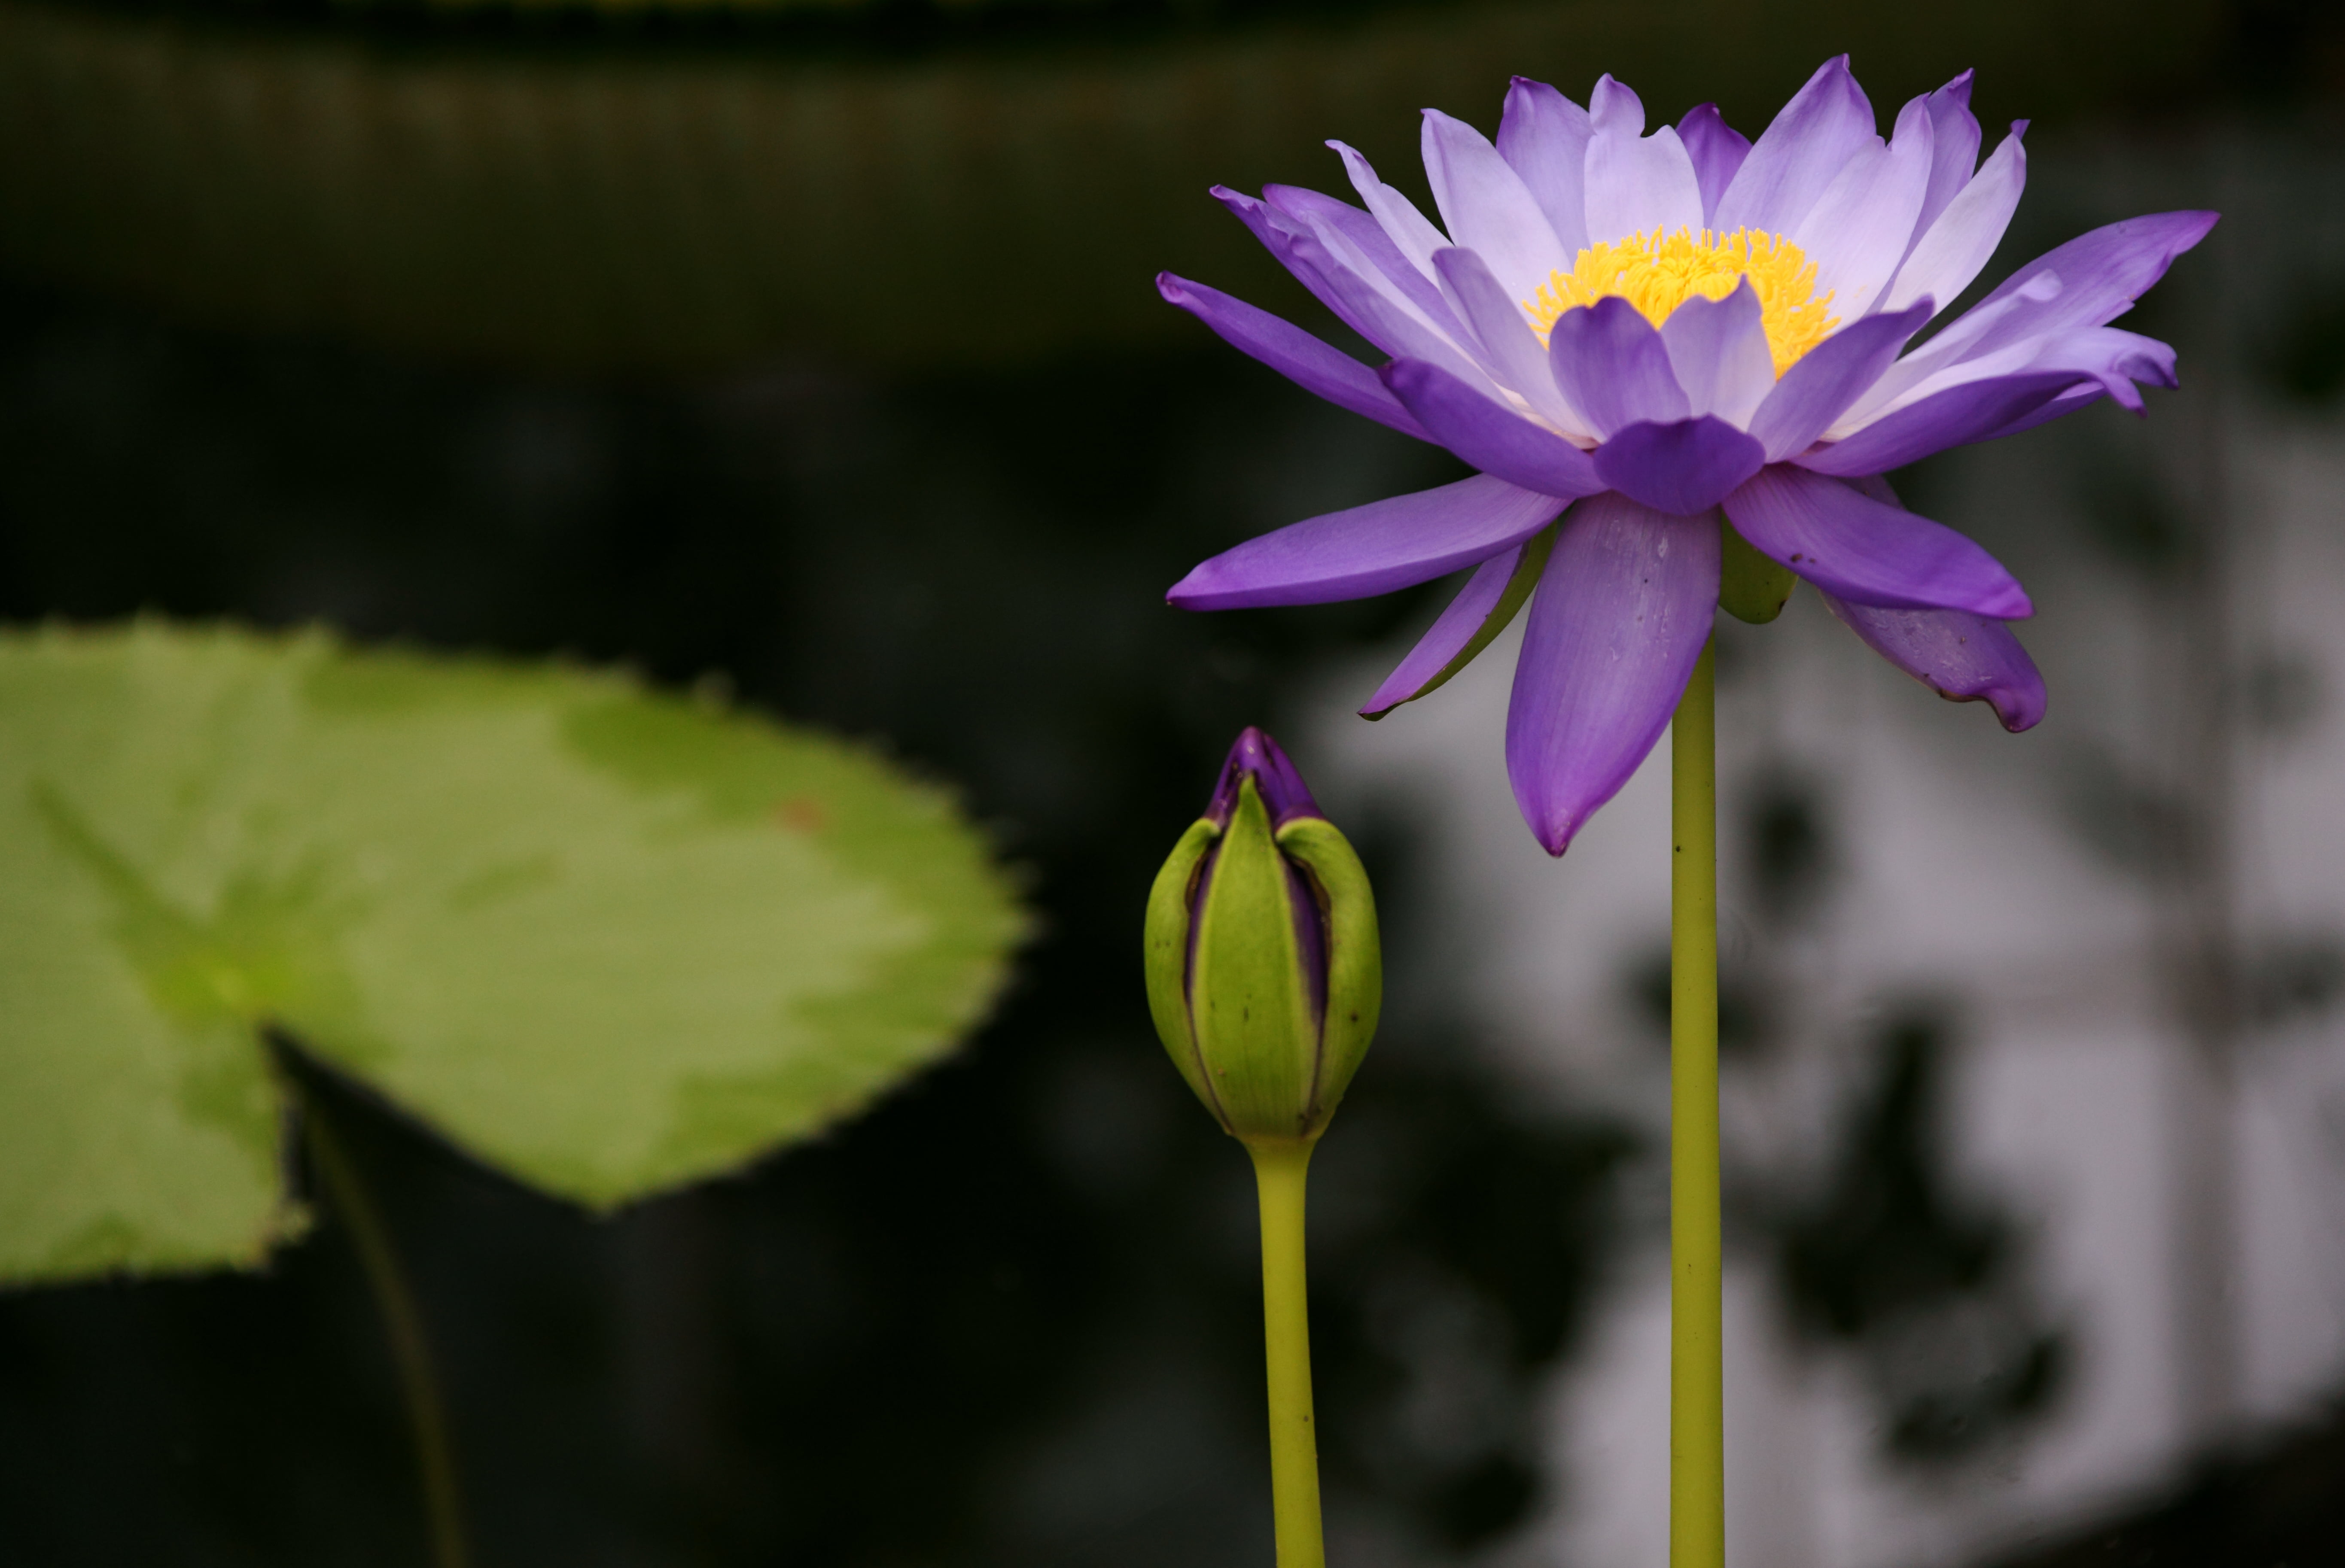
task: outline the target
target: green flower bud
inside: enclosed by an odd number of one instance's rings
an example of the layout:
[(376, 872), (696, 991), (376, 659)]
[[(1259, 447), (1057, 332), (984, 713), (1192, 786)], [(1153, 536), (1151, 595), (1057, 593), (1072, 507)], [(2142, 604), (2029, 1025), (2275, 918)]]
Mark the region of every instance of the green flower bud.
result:
[(1364, 868), (1347, 841), (1322, 814), (1291, 764), (1267, 734), (1250, 726), (1233, 747), (1207, 814), (1185, 833), (1153, 884), (1145, 921), (1147, 992), (1157, 1029), (1177, 1068), (1226, 1131), (1242, 1139), (1315, 1140), (1328, 1122), (1373, 1037), (1381, 1003), (1381, 956), (1373, 898)]

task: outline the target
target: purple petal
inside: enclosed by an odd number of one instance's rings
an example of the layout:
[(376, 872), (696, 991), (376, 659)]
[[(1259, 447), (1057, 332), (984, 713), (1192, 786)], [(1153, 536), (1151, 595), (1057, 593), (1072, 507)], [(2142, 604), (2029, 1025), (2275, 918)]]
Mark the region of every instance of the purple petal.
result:
[(1194, 315), (1224, 340), (1323, 399), (1419, 439), (1432, 439), (1365, 365), (1281, 319), (1213, 288), (1180, 278), (1169, 272), (1160, 274), (1156, 282), (1163, 298)]
[(1682, 116), (1676, 128), (1695, 169), (1701, 199), (1704, 224), (1715, 228), (1712, 219), (1726, 188), (1750, 153), (1751, 142), (1727, 126), (1715, 104), (1702, 104)]
[(1929, 296), (1944, 305), (1952, 303), (1985, 267), (2006, 229), (2025, 184), (2025, 155), (2022, 137), (2026, 122), (2015, 122), (2012, 131), (1987, 161), (1938, 214), (1925, 214), (1912, 248), (1886, 297), (1886, 309), (1900, 309), (1915, 299)]
[(2208, 211), (2179, 211), (2137, 217), (2092, 230), (2021, 268), (1980, 303), (1899, 364), (1883, 380), (1881, 390), (1893, 400), (1923, 380), (1954, 367), (2029, 341), (2046, 339), (2080, 329), (2105, 325), (2125, 311), (2164, 274), (2174, 259), (2201, 240), (2220, 216)]
[(1871, 105), (1849, 71), (1844, 54), (1822, 66), (1783, 108), (1754, 145), (1719, 203), (1713, 228), (1724, 233), (1745, 227), (1769, 233), (1789, 233), (1808, 212), (1851, 158), (1877, 143)]
[(1544, 848), (1559, 855), (1586, 819), (1615, 794), (1651, 749), (1667, 723), (1712, 627), (1720, 581), (1721, 534), (1712, 519), (1674, 517), (1654, 512), (1622, 496), (1608, 494), (1579, 503), (1564, 522), (1535, 596), (1516, 673), (1508, 725), (1508, 770), (1519, 807)]
[(1264, 202), (1307, 235), (1323, 226), (1343, 235), (1370, 262), (1384, 280), (1436, 325), (1447, 329), (1455, 325), (1454, 317), (1436, 283), (1406, 258), (1372, 215), (1338, 199), (1304, 187), (1274, 185), (1264, 188)]
[(1375, 595), (1433, 580), (1518, 545), (1556, 518), (1563, 501), (1479, 474), (1462, 481), (1306, 520), (1247, 541), (1197, 566), (1168, 593), (1168, 603), (1199, 611), (1325, 602)]
[(1266, 732), (1251, 725), (1243, 730), (1226, 759), (1204, 816), (1225, 827), (1237, 805), (1241, 780), (1251, 775), (1276, 828), (1298, 817), (1325, 817), (1285, 753)]
[(1594, 452), (1593, 468), (1605, 485), (1648, 507), (1671, 514), (1705, 513), (1760, 470), (1765, 462), (1764, 449), (1751, 437), (1713, 415), (1665, 423), (1642, 422), (1621, 429)]
[(1962, 383), (1904, 406), (1862, 428), (1845, 439), (1792, 457), (1792, 460), (1815, 472), (1843, 477), (1888, 471), (1941, 450), (1987, 439), (2073, 387), (2081, 374), (2069, 369), (2046, 371), (2025, 371)]
[(1933, 124), (1933, 170), (1916, 231), (1924, 233), (1974, 175), (1982, 139), (1981, 126), (1969, 108), (1973, 72), (1967, 69), (1924, 100)]
[(1210, 193), (1243, 222), (1254, 236), (1318, 300), (1355, 333), (1374, 343), (1377, 340), (1369, 324), (1357, 315), (1332, 286), (1326, 275), (1335, 269), (1322, 248), (1305, 234), (1299, 236), (1284, 218), (1261, 200), (1217, 185)]
[(1569, 265), (1540, 207), (1522, 179), (1477, 130), (1437, 110), (1424, 110), (1421, 139), (1427, 177), (1452, 243), (1475, 252), (1517, 298), (1530, 298), (1558, 265)]
[(1762, 401), (1746, 427), (1765, 449), (1767, 460), (1773, 462), (1806, 450), (1883, 374), (1914, 332), (1928, 319), (1934, 308), (1926, 298), (1905, 311), (1874, 314), (1839, 330), (1789, 369)]
[(1951, 529), (1863, 494), (1852, 486), (1781, 463), (1765, 468), (1724, 500), (1725, 510), (1737, 530), (1751, 545), (1834, 596), (1883, 607), (1956, 609), (2005, 620), (2030, 616), (2033, 607), (2018, 582), (1982, 547)]
[(1589, 454), (1557, 434), (1535, 424), (1511, 408), (1491, 401), (1438, 369), (1416, 360), (1393, 360), (1379, 371), (1385, 384), (1438, 442), (1467, 463), (1510, 484), (1568, 501), (1608, 488)]
[(1585, 195), (1588, 233), (1601, 240), (1660, 228), (1668, 233), (1702, 228), (1702, 198), (1694, 166), (1675, 130), (1666, 127), (1643, 137), (1644, 107), (1631, 91), (1608, 76), (1600, 78), (1591, 96), (1592, 136), (1586, 152)]
[(1521, 395), (1538, 415), (1565, 430), (1580, 431), (1586, 421), (1564, 399), (1548, 369), (1546, 354), (1516, 298), (1511, 298), (1475, 251), (1453, 247), (1435, 254), (1435, 265), (1498, 384)]
[(1674, 377), (1685, 393), (1693, 415), (1714, 414), (1738, 428), (1746, 428), (1756, 409), (1778, 386), (1763, 323), (1763, 309), (1747, 277), (1722, 300), (1697, 295), (1687, 299), (1670, 315), (1660, 329)]
[(1457, 673), (1512, 620), (1546, 562), (1552, 537), (1545, 532), (1483, 563), (1433, 625), (1359, 712), (1363, 717), (1376, 721), (1400, 704), (1427, 694)]
[(1430, 276), (1430, 258), (1434, 251), (1451, 242), (1400, 191), (1380, 180), (1364, 157), (1345, 144), (1331, 140), (1325, 144), (1338, 154), (1364, 203), (1401, 251), (1417, 269)]
[(1950, 610), (1891, 609), (1852, 602), (1826, 593), (1828, 607), (1878, 654), (1951, 701), (1987, 701), (2006, 730), (2015, 733), (2035, 726), (2045, 715), (2047, 696), (2040, 673), (2010, 628), (2001, 621)]
[(1584, 194), (1585, 149), (1593, 129), (1589, 114), (1550, 86), (1517, 76), (1510, 86), (1496, 144), (1498, 153), (1517, 171), (1548, 218), (1559, 247), (1559, 266), (1568, 266), (1576, 252), (1589, 243), (1585, 222)]
[(2079, 383), (2038, 407), (1988, 432), (1981, 440), (1996, 440), (2019, 433), (2080, 410), (2107, 395), (2106, 388), (2096, 382), (2087, 380)]
[(1852, 157), (1791, 236), (1818, 261), (1817, 291), (1832, 295), (1832, 310), (1844, 321), (1863, 317), (1888, 286), (1913, 243), (1932, 170), (1932, 123), (1924, 103), (1916, 99), (1901, 113), (1893, 140), (1885, 147), (1875, 145)]
[(1672, 420), (1689, 418), (1690, 407), (1670, 368), (1668, 350), (1660, 333), (1628, 299), (1612, 295), (1589, 307), (1569, 309), (1556, 319), (1550, 333), (1548, 359), (1554, 380), (1570, 404), (1590, 420), (1594, 434), (1604, 438), (1629, 424), (1643, 420)]

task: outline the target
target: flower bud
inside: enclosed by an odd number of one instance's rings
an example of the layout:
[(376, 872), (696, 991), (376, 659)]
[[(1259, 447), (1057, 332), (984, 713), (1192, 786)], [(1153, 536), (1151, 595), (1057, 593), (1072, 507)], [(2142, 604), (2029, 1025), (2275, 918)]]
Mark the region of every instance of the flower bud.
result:
[(1233, 747), (1206, 814), (1185, 832), (1154, 882), (1145, 919), (1147, 994), (1157, 1029), (1177, 1068), (1226, 1131), (1242, 1139), (1315, 1139), (1332, 1116), (1374, 1033), (1381, 1001), (1381, 959), (1376, 913), (1365, 869), (1346, 840), (1324, 816), (1290, 762), (1268, 735), (1249, 726)]

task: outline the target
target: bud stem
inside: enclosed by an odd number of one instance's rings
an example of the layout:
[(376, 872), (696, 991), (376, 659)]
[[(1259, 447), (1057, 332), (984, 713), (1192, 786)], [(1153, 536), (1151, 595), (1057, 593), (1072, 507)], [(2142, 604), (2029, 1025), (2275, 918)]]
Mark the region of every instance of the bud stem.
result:
[(1721, 1568), (1724, 1558), (1722, 1422), (1721, 1178), (1718, 1060), (1714, 642), (1705, 647), (1679, 703), (1671, 727), (1672, 806), (1670, 1212), (1671, 1320), (1670, 1568)]
[(1315, 1143), (1299, 1139), (1246, 1139), (1257, 1178), (1262, 1239), (1264, 1318), (1277, 1568), (1325, 1568), (1309, 1353), (1304, 1254), (1305, 1174)]

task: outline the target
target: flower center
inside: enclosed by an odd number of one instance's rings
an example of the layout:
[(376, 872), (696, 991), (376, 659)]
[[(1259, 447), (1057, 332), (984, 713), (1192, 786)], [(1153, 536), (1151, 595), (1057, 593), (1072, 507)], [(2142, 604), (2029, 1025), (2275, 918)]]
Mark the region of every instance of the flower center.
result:
[(1580, 249), (1571, 270), (1556, 269), (1533, 299), (1522, 302), (1543, 342), (1562, 313), (1609, 296), (1624, 297), (1657, 328), (1688, 298), (1724, 298), (1747, 276), (1762, 308), (1762, 323), (1778, 378), (1840, 323), (1825, 314), (1832, 293), (1815, 298), (1817, 268), (1798, 246), (1782, 237), (1741, 229), (1726, 236), (1681, 228), (1671, 236), (1658, 229)]

